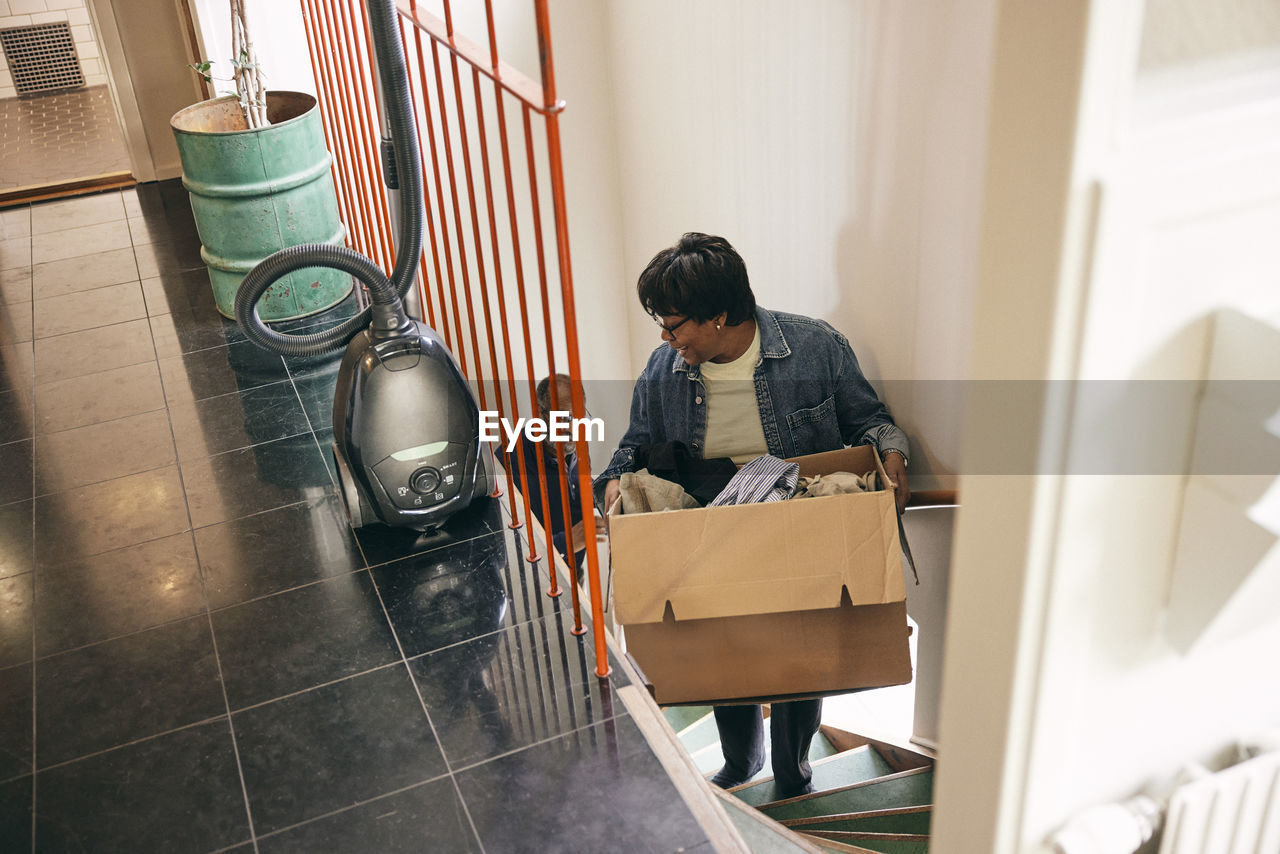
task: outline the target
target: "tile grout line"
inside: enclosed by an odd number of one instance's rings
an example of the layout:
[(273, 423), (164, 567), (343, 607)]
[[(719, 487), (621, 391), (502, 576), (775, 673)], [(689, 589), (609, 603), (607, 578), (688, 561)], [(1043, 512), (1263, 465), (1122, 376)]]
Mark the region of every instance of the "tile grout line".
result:
[(390, 798), (444, 779), (448, 774), (441, 774), (434, 777), (418, 781), (390, 791), (331, 810), (328, 812), (264, 833), (261, 838), (267, 838), (284, 834), (297, 828), (360, 808), (384, 799)]
[(38, 779), (36, 771), (38, 761), (37, 718), (37, 664), (36, 660), (37, 596), (36, 574), (37, 568), (37, 545), (36, 528), (38, 519), (35, 495), (37, 473), (35, 458), (36, 414), (34, 304), (34, 275), (32, 285), (32, 333), (31, 392), (29, 401), (31, 430), (31, 510), (32, 514), (31, 527), (32, 550), (31, 555), (31, 683), (31, 797), (30, 801), (31, 815), (30, 821), (31, 853), (37, 854), (37, 817)]
[[(233, 753), (253, 851), (257, 854), (258, 846), (255, 824), (233, 719), (225, 677), (209, 604), (208, 592), (205, 575), (202, 569), (195, 537), (195, 530), (183, 470), (182, 461), (178, 458), (176, 465), (180, 487), (183, 493), (183, 501), (188, 521), (188, 534), (195, 559), (197, 575), (200, 585), (205, 617), (214, 654)], [(155, 330), (148, 313), (148, 324), (152, 332), (152, 342), (157, 372), (160, 376), (161, 392), (166, 402), (165, 409), (177, 458), (177, 441), (164, 387), (163, 375), (159, 370), (159, 354), (155, 346)]]
[(374, 592), (383, 611), (383, 617), (392, 633), (392, 637), (396, 642), (396, 648), (399, 653), (399, 660), (417, 697), (417, 701), (426, 719), (426, 723), (431, 729), (431, 734), (443, 760), (445, 772), (448, 776), (463, 812), (467, 818), (467, 825), (471, 825), (471, 833), (480, 849), (480, 854), (485, 854), (484, 841), (480, 839), (480, 830), (476, 826), (475, 818), (471, 816), (471, 808), (467, 806), (467, 800), (462, 795), (462, 789), (453, 773), (453, 765), (449, 760), (449, 754), (444, 752), (444, 743), (440, 739), (439, 731), (435, 729), (435, 721), (431, 720), (431, 713), (426, 706), (426, 700), (422, 698), (422, 691), (413, 675), (413, 668), (408, 665), (408, 658), (404, 657), (404, 648), (396, 628), (396, 622), (387, 610), (387, 603), (383, 598), (383, 593), (378, 587), (378, 581), (370, 569), (369, 579), (374, 587)]
[[(311, 416), (307, 409), (297, 385), (297, 379), (281, 353), (280, 358), (285, 369), (286, 375), (309, 427), (313, 441), (321, 454), (323, 460), (326, 464), (326, 471), (332, 484), (345, 507), (346, 500), (343, 494), (341, 485), (338, 481), (338, 475), (336, 469), (338, 463), (334, 462), (334, 469), (329, 467), (325, 448), (320, 445), (320, 441), (316, 431), (316, 426), (312, 422)], [(368, 569), (368, 559), (352, 529), (348, 526), (362, 559)]]
[[(79, 289), (46, 296), (35, 296), (34, 269), (36, 265), (32, 265), (32, 283), (33, 303), (73, 297), (78, 297), (108, 288), (134, 284), (141, 286), (142, 278), (117, 282), (100, 283)], [(59, 333), (58, 335), (46, 336), (42, 339), (59, 337), (63, 335), (75, 333)], [(126, 320), (104, 326), (118, 325), (118, 323), (129, 322)], [(133, 318), (129, 320), (136, 320), (142, 318)], [(55, 262), (42, 262), (46, 263), (57, 263)], [(90, 327), (94, 328), (105, 328), (103, 327)]]
[(90, 759), (170, 735), (210, 724), (218, 721), (226, 715), (219, 714), (170, 728), (162, 731), (141, 736), (122, 743), (99, 749), (58, 762), (39, 769), (39, 773), (44, 773)]

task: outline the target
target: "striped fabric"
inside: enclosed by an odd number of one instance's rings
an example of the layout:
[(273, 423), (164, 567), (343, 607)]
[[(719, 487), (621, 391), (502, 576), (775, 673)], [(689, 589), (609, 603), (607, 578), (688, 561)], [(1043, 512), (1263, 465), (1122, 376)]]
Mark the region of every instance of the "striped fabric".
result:
[(799, 466), (770, 455), (763, 455), (745, 464), (707, 507), (780, 501), (790, 498), (796, 492), (799, 476)]

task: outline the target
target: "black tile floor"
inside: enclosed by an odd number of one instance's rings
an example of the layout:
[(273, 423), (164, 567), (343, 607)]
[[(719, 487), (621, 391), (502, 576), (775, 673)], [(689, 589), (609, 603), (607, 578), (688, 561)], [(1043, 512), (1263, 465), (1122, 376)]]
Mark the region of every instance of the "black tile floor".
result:
[(185, 194), (175, 181), (0, 212), (0, 847), (5, 851), (603, 852), (710, 850), (710, 844), (619, 699), (620, 675), (597, 679), (593, 645), (572, 635), (568, 597), (548, 598), (544, 570), (528, 561), (499, 501), (451, 519), (447, 539), (424, 542), (390, 529), (350, 530), (333, 482), (329, 407), (336, 363), (264, 354), (216, 313)]

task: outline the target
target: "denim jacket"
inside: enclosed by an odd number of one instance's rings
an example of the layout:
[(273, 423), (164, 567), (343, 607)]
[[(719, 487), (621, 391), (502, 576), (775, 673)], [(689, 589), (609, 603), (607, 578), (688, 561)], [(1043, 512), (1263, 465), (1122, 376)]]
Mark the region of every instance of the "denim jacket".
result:
[[(856, 444), (873, 444), (882, 454), (893, 449), (908, 457), (908, 441), (861, 371), (847, 339), (826, 322), (794, 314), (769, 311), (757, 305), (756, 318), (760, 333), (760, 357), (753, 375), (759, 413), (769, 454), (785, 458), (839, 449)], [(598, 502), (608, 481), (634, 469), (634, 448), (639, 445), (673, 441), (684, 441), (696, 455), (701, 455), (706, 431), (706, 393), (699, 368), (690, 366), (666, 342), (655, 349), (634, 388), (628, 429), (604, 472), (593, 482)]]

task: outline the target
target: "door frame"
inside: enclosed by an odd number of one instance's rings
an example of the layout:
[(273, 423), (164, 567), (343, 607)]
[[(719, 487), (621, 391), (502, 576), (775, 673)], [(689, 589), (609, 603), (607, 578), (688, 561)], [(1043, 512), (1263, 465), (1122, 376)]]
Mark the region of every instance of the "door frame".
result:
[[(128, 153), (132, 175), (139, 182), (155, 181), (160, 177), (145, 132), (141, 110), (136, 97), (128, 59), (118, 27), (114, 4), (117, 0), (85, 0), (94, 31), (102, 50), (109, 90)], [(200, 49), (197, 43), (193, 15), (188, 0), (174, 0), (172, 10), (185, 36), (184, 49), (191, 62), (198, 61)], [(208, 86), (202, 82), (199, 86), (205, 97), (211, 97)]]

